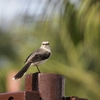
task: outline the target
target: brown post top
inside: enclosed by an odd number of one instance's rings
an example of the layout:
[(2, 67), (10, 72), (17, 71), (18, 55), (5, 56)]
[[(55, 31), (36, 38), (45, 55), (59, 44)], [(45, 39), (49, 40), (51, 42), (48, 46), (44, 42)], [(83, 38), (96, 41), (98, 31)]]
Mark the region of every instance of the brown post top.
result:
[(44, 73), (33, 73), (35, 74), (30, 74), (26, 75), (25, 80), (25, 90), (28, 91), (39, 91), (40, 97), (44, 100), (61, 100), (63, 98), (65, 89), (64, 90), (65, 86), (65, 83), (64, 85), (65, 81), (64, 76), (56, 74)]
[(89, 99), (75, 97), (75, 96), (68, 97), (64, 97), (65, 93), (64, 94), (65, 90), (65, 80), (64, 76), (56, 74), (46, 73), (30, 73), (32, 74), (27, 74), (25, 77), (25, 90), (23, 91), (18, 92), (6, 93), (1, 93), (0, 96), (0, 100), (87, 100)]

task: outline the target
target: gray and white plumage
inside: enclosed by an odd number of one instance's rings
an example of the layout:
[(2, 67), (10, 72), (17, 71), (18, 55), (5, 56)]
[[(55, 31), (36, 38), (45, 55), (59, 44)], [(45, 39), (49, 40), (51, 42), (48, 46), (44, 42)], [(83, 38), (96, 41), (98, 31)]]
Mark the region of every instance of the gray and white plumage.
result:
[(36, 66), (38, 70), (39, 73), (40, 71), (38, 67), (38, 65), (40, 65), (47, 61), (47, 60), (50, 56), (51, 54), (51, 50), (49, 44), (49, 42), (48, 41), (44, 41), (43, 43), (42, 41), (42, 44), (39, 49), (32, 53), (28, 56), (25, 62), (25, 66), (12, 78), (15, 80), (17, 80), (21, 78), (29, 68), (31, 66)]

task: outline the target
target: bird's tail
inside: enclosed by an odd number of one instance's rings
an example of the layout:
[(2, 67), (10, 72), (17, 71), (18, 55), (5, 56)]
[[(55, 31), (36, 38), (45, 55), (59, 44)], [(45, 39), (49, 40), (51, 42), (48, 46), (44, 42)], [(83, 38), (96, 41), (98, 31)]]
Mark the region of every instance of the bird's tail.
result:
[(27, 63), (17, 74), (13, 77), (13, 80), (17, 80), (21, 78), (23, 76), (30, 66), (31, 63)]

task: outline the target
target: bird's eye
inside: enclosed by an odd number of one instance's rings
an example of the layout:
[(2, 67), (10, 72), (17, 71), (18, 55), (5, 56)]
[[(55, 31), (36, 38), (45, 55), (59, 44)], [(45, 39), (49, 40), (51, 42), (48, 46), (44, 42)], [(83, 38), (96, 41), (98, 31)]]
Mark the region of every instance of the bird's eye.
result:
[(49, 43), (44, 43), (46, 44), (41, 44), (44, 45), (49, 45)]

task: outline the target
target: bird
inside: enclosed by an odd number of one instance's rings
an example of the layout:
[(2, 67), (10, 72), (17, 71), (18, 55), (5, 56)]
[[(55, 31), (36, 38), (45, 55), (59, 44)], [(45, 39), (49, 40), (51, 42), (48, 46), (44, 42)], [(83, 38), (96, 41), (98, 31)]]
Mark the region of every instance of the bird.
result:
[(40, 65), (47, 61), (51, 54), (51, 49), (49, 45), (49, 41), (43, 41), (39, 49), (38, 49), (30, 54), (25, 61), (25, 65), (24, 66), (13, 78), (13, 80), (20, 80), (18, 79), (22, 78), (22, 76), (26, 73), (30, 66), (36, 66), (39, 74), (40, 72), (40, 71), (38, 67)]

